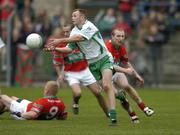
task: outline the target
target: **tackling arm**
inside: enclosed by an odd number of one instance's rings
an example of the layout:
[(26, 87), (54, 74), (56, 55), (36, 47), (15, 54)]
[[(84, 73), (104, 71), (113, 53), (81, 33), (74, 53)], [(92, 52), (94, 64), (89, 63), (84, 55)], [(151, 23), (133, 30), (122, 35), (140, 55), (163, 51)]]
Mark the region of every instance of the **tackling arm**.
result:
[(131, 68), (133, 70), (133, 74), (136, 79), (142, 84), (144, 84), (144, 80), (143, 79), (137, 72), (133, 67), (130, 62), (127, 62), (126, 66), (128, 67), (126, 68)]
[(120, 72), (125, 73), (131, 75), (133, 75), (133, 70), (130, 68), (125, 68), (115, 65), (113, 67), (116, 72)]
[(55, 49), (54, 50), (59, 52), (66, 53), (71, 53), (73, 50), (71, 48), (67, 47), (59, 48), (60, 47), (55, 47)]

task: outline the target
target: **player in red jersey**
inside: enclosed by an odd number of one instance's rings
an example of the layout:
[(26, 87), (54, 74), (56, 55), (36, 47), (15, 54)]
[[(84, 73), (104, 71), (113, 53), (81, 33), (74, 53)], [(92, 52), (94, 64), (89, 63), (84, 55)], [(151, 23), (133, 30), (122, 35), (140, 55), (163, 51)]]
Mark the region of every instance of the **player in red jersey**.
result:
[[(79, 113), (79, 100), (81, 96), (81, 91), (80, 84), (81, 84), (88, 87), (95, 96), (97, 99), (101, 107), (107, 116), (108, 114), (108, 108), (102, 95), (101, 94), (99, 89), (100, 89), (94, 77), (91, 73), (88, 67), (88, 64), (84, 57), (84, 55), (80, 52), (78, 48), (77, 48), (72, 52), (67, 54), (56, 51), (53, 51), (53, 61), (57, 75), (58, 75), (58, 79), (57, 79), (59, 83), (63, 83), (64, 80), (66, 80), (71, 88), (72, 89), (73, 97), (73, 102), (72, 107), (74, 115)], [(71, 25), (69, 24), (68, 24), (62, 27), (63, 34), (64, 32), (64, 37), (69, 37), (71, 29)], [(66, 46), (65, 42), (64, 44), (61, 44), (57, 47), (60, 47), (61, 48)]]
[(67, 113), (65, 110), (65, 105), (61, 99), (57, 97), (56, 97), (58, 90), (58, 86), (56, 82), (54, 81), (48, 81), (45, 86), (44, 89), (43, 97), (38, 99), (33, 102), (29, 101), (25, 99), (20, 99), (16, 97), (10, 97), (6, 95), (0, 95), (0, 99), (1, 105), (4, 105), (5, 107), (4, 111), (5, 110), (10, 112), (12, 117), (19, 120), (49, 120), (54, 118), (61, 119), (66, 119), (67, 115)]
[[(134, 71), (134, 75), (137, 80), (142, 84), (144, 83), (144, 81), (141, 77), (132, 66), (128, 60), (128, 57), (126, 49), (123, 43), (125, 39), (125, 31), (122, 29), (114, 29), (112, 32), (112, 40), (107, 41), (106, 44), (106, 45), (108, 49), (111, 53), (113, 57), (114, 61), (114, 63), (119, 65), (121, 62), (125, 67), (130, 68)], [(148, 107), (147, 107), (137, 92), (129, 83), (124, 73), (118, 73), (120, 72), (116, 73), (115, 73), (113, 77), (113, 82), (116, 89), (121, 89), (125, 90), (138, 105), (141, 110), (145, 112), (144, 113), (148, 116), (151, 116), (154, 112), (155, 111)], [(122, 94), (118, 93), (116, 94), (116, 98), (120, 98), (121, 97), (120, 95)]]

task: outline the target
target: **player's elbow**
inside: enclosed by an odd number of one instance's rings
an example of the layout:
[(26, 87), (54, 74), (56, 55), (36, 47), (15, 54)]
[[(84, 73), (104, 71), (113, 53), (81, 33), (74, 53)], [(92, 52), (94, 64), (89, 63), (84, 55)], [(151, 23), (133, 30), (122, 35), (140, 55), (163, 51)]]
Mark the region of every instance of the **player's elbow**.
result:
[(33, 112), (31, 116), (31, 119), (36, 119), (39, 115), (35, 112)]

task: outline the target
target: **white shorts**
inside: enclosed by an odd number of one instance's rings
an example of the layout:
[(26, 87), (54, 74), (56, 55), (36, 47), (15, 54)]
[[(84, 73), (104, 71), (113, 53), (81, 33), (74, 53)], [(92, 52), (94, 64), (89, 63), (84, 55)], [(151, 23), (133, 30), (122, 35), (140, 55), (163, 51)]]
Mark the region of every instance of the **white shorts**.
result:
[(70, 86), (74, 84), (78, 84), (76, 83), (80, 84), (80, 83), (85, 86), (95, 83), (96, 81), (94, 77), (90, 71), (88, 67), (87, 68), (81, 71), (77, 72), (65, 72), (65, 77), (67, 81)]
[(10, 108), (10, 112), (13, 113), (14, 112), (18, 112), (22, 113), (26, 112), (27, 107), (29, 103), (30, 103), (32, 102), (24, 99), (20, 102), (20, 103), (15, 100), (11, 102)]

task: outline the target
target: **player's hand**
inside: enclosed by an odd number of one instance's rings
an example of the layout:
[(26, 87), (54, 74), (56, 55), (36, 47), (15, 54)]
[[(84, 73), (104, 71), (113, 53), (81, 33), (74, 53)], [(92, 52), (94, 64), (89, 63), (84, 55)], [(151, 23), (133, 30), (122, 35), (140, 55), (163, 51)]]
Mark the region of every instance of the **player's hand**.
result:
[(60, 75), (59, 75), (57, 79), (57, 81), (59, 84), (63, 84), (65, 79), (64, 74)]
[(65, 111), (63, 112), (55, 118), (59, 120), (63, 120), (67, 119), (67, 116), (69, 114)]
[(141, 76), (137, 75), (135, 76), (137, 77), (135, 77), (140, 84), (141, 85), (145, 84), (144, 83), (144, 80)]
[(47, 45), (48, 47), (53, 46), (57, 46), (60, 42), (61, 44), (61, 39), (50, 39), (48, 44)]
[(56, 46), (55, 48), (55, 46), (46, 46), (43, 48), (43, 52), (44, 51), (48, 52), (55, 51)]

